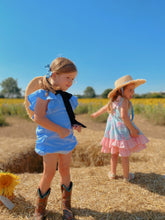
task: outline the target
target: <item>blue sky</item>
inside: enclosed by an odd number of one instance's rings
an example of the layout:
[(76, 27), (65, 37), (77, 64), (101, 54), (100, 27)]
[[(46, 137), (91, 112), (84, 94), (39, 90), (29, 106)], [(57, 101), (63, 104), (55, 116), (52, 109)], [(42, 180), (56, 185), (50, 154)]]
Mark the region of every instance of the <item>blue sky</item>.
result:
[(45, 75), (47, 71), (44, 66), (49, 63), (58, 56), (63, 56), (69, 58), (76, 64), (78, 71), (77, 84), (74, 84), (68, 91), (74, 94), (82, 94), (87, 86), (92, 86), (97, 94), (101, 94), (106, 88), (114, 88), (114, 84), (115, 80), (124, 75), (130, 74), (134, 79), (145, 78), (147, 83), (137, 88), (135, 92), (140, 94), (155, 91), (165, 91), (165, 0), (61, 0), (0, 0), (0, 82), (8, 77), (12, 77), (17, 80), (18, 86), (24, 90), (31, 79), (37, 76)]

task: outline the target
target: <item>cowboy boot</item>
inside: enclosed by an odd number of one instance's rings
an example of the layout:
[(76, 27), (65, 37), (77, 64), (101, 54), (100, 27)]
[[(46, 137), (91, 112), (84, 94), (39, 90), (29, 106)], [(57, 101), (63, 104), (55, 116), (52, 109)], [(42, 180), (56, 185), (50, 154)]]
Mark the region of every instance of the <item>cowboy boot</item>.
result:
[(73, 214), (71, 210), (71, 195), (73, 183), (71, 182), (70, 181), (70, 186), (67, 188), (63, 183), (61, 186), (62, 198), (62, 202), (63, 216), (63, 220), (74, 220)]
[(51, 189), (49, 188), (47, 192), (43, 195), (42, 195), (40, 190), (38, 187), (37, 196), (37, 204), (35, 209), (34, 218), (32, 219), (37, 220), (44, 220), (45, 218), (45, 210), (47, 203), (47, 202)]

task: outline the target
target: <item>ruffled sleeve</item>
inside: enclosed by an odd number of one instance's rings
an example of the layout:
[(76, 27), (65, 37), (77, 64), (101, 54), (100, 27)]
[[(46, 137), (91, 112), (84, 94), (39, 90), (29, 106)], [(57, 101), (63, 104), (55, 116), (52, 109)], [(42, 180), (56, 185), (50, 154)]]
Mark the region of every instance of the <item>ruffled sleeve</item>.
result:
[(72, 95), (72, 96), (69, 101), (70, 101), (72, 107), (74, 111), (75, 109), (78, 105), (77, 97)]
[(48, 95), (47, 96), (47, 91), (43, 90), (44, 89), (40, 89), (38, 90), (37, 90), (28, 96), (28, 100), (30, 103), (29, 109), (33, 111), (34, 111), (36, 103), (38, 96), (40, 99), (47, 100), (56, 99), (56, 97), (53, 93), (49, 91)]

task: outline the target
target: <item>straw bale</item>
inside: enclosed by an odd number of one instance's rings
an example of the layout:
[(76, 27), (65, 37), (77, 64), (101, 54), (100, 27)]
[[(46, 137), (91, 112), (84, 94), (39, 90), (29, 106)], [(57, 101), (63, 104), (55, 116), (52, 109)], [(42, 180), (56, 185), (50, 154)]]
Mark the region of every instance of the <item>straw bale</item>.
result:
[[(73, 182), (72, 205), (75, 219), (84, 220), (161, 220), (165, 219), (165, 164), (164, 159), (165, 157), (164, 128), (154, 127), (146, 122), (145, 126), (151, 126), (153, 130), (149, 137), (150, 141), (147, 145), (146, 149), (136, 154), (132, 154), (130, 158), (130, 171), (135, 173), (135, 179), (130, 182), (124, 182), (122, 178), (114, 180), (109, 180), (107, 173), (110, 169), (110, 155), (100, 153), (100, 143), (104, 130), (100, 125), (100, 130), (95, 129), (98, 125), (92, 129), (91, 123), (87, 129), (83, 129), (81, 134), (75, 133), (79, 143), (73, 153), (71, 172), (71, 178)], [(2, 205), (0, 205), (0, 219), (15, 220), (20, 220), (31, 219), (33, 215), (35, 206), (35, 197), (37, 188), (42, 175), (41, 173), (34, 173), (25, 172), (17, 174), (20, 176), (20, 183), (16, 186), (14, 200), (15, 208), (10, 211)], [(1, 134), (0, 139), (4, 144), (4, 151), (7, 152), (7, 148), (10, 155), (0, 158), (1, 164), (10, 159), (11, 163), (14, 161), (13, 166), (17, 159), (22, 167), (26, 167), (26, 163), (32, 163), (35, 157), (32, 153), (34, 150), (35, 140), (31, 135), (30, 139), (27, 135), (27, 142), (19, 137), (8, 137), (8, 147)], [(60, 181), (59, 171), (57, 171), (52, 183), (51, 188), (52, 188), (47, 207), (48, 215), (48, 219), (62, 220), (61, 202)], [(120, 162), (117, 168), (117, 174), (122, 177), (122, 168)], [(161, 139), (155, 134), (159, 130), (162, 134)], [(29, 162), (27, 158), (33, 158)], [(17, 145), (13, 145), (16, 141)], [(17, 151), (17, 157), (15, 154)]]
[[(71, 168), (71, 175), (73, 183), (72, 204), (73, 209), (76, 219), (81, 219), (85, 220), (90, 219), (94, 219), (98, 220), (103, 219), (149, 219), (154, 220), (165, 217), (165, 203), (163, 191), (165, 192), (163, 188), (154, 192), (152, 190), (152, 184), (154, 176), (153, 176), (148, 173), (139, 174), (133, 182), (124, 182), (122, 178), (112, 181), (110, 181), (107, 174), (109, 170), (109, 166), (104, 166), (100, 167)], [(20, 183), (16, 188), (14, 201), (15, 207), (11, 212), (2, 206), (0, 208), (1, 215), (6, 217), (6, 219), (30, 219), (33, 215), (35, 204), (35, 198), (36, 190), (42, 174), (33, 174), (25, 173), (20, 175)], [(48, 219), (62, 219), (60, 183), (60, 177), (57, 170), (56, 176), (53, 181), (51, 188), (52, 188), (47, 207), (48, 215)], [(157, 174), (157, 183), (161, 185), (162, 180), (163, 182), (162, 176)], [(119, 164), (118, 170), (120, 174), (122, 173), (121, 166)], [(134, 168), (132, 171), (136, 174)]]

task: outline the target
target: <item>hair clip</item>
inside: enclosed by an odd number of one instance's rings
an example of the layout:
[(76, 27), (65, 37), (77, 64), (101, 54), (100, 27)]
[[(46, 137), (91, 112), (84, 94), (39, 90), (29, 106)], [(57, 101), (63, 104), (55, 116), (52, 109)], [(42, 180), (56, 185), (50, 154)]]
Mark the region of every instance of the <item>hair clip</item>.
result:
[(50, 67), (50, 65), (48, 64), (44, 67), (48, 69), (48, 71), (46, 75), (46, 79), (47, 78), (51, 77), (52, 73)]
[(121, 91), (123, 96), (124, 95), (124, 91), (122, 86)]

